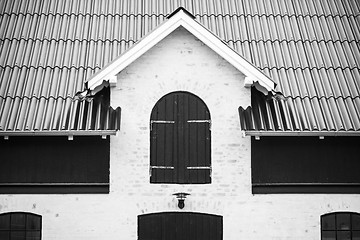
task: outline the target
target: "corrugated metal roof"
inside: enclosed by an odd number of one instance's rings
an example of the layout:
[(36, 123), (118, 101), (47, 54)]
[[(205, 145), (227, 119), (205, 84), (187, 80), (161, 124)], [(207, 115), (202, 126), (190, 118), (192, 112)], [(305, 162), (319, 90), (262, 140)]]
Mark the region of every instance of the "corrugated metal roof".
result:
[(306, 133), (306, 135), (343, 135), (352, 134), (360, 131), (360, 120), (359, 116), (360, 108), (360, 97), (337, 98), (333, 97), (328, 98), (308, 97), (294, 97), (265, 96), (260, 92), (253, 88), (252, 91), (252, 101), (251, 106), (245, 109), (241, 107), (239, 109), (241, 128), (249, 133), (249, 135), (265, 135), (274, 132), (278, 132), (282, 134), (301, 133)]
[(96, 135), (103, 135), (114, 134), (114, 131), (120, 129), (120, 117), (121, 111), (120, 106), (115, 110), (109, 106), (109, 102), (106, 98), (110, 95), (101, 93), (91, 98), (84, 98), (80, 99), (74, 96), (66, 97), (52, 97), (46, 98), (42, 96), (40, 97), (15, 96), (15, 97), (8, 96), (4, 98), (0, 96), (0, 111), (1, 115), (0, 122), (0, 130), (2, 135), (18, 135), (22, 134), (35, 135), (39, 132), (63, 132), (67, 135), (71, 135), (82, 134), (87, 135), (91, 134)]
[[(66, 101), (73, 100), (72, 105), (80, 100), (74, 100), (75, 94), (84, 89), (84, 81), (112, 60), (121, 54), (165, 20), (168, 15), (181, 6), (193, 13), (197, 20), (249, 61), (254, 64), (278, 84), (277, 90), (283, 93), (284, 100), (273, 100), (279, 104), (284, 101), (284, 109), (293, 109), (303, 127), (291, 127), (285, 131), (314, 131), (318, 129), (330, 130), (359, 131), (360, 100), (360, 3), (356, 0), (331, 1), (299, 0), (295, 1), (281, 0), (270, 1), (264, 0), (226, 0), (222, 1), (214, 0), (195, 1), (191, 0), (117, 0), (103, 1), (99, 0), (19, 1), (4, 1), (0, 2), (0, 115), (1, 131), (27, 125), (19, 113), (29, 111), (28, 115), (41, 119), (53, 118), (57, 104), (68, 106)], [(36, 107), (28, 109), (29, 104), (24, 102), (33, 102)], [(244, 130), (251, 130), (248, 125), (244, 125)], [(274, 116), (283, 119), (277, 112)], [(285, 118), (295, 118), (288, 114)], [(267, 127), (266, 131), (276, 131)], [(41, 122), (42, 127), (49, 123)]]

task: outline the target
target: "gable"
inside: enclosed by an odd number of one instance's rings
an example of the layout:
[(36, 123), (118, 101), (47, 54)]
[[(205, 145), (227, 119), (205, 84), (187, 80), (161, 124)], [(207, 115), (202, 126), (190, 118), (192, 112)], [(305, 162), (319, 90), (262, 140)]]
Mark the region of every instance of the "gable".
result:
[[(194, 81), (198, 84), (203, 82), (202, 88), (206, 87), (205, 79), (213, 78), (213, 74), (217, 75), (217, 80), (220, 84), (230, 78), (233, 80), (237, 79), (243, 86), (246, 76), (235, 68), (227, 61), (192, 34), (183, 27), (179, 27), (159, 42), (129, 65), (121, 71), (115, 75), (118, 82), (125, 80), (131, 75), (137, 75), (142, 84), (147, 84), (148, 80), (155, 84), (159, 78), (167, 79), (170, 83), (178, 81), (183, 86), (177, 86), (181, 89), (190, 89)], [(186, 86), (186, 79), (188, 82), (189, 86)]]
[[(251, 97), (249, 89), (244, 88), (245, 75), (232, 66), (229, 62), (224, 59), (183, 27), (179, 27), (157, 44), (116, 75), (117, 86), (111, 89), (111, 105), (116, 106), (129, 106), (132, 102), (136, 102), (141, 108), (137, 114), (146, 109), (145, 115), (151, 113), (151, 107), (155, 105), (156, 101), (169, 92), (178, 91), (188, 91), (198, 96), (206, 102), (212, 108), (218, 105), (219, 98), (224, 99), (222, 104), (225, 105), (226, 98), (226, 107), (231, 113), (236, 114), (236, 110), (239, 104), (243, 104), (249, 106)], [(151, 104), (149, 108), (149, 100)]]
[(120, 72), (139, 57), (142, 55), (167, 36), (180, 27), (184, 28), (221, 56), (237, 69), (246, 75), (244, 86), (248, 87), (255, 83), (261, 86), (264, 92), (274, 91), (276, 85), (270, 78), (265, 75), (258, 69), (230, 48), (215, 35), (193, 19), (194, 18), (189, 12), (182, 8), (180, 8), (170, 15), (168, 19), (158, 27), (142, 39), (126, 52), (110, 63), (97, 73), (87, 80), (87, 86), (90, 90), (94, 90), (104, 83), (104, 81), (115, 84), (115, 75)]

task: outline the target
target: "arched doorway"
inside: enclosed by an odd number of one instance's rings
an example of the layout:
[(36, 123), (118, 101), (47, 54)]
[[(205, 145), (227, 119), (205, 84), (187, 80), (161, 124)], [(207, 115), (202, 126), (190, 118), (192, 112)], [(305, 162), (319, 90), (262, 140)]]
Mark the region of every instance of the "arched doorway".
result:
[(214, 240), (223, 240), (223, 220), (222, 216), (209, 214), (189, 212), (163, 212), (161, 213), (156, 213), (140, 215), (138, 217), (138, 239), (141, 240)]

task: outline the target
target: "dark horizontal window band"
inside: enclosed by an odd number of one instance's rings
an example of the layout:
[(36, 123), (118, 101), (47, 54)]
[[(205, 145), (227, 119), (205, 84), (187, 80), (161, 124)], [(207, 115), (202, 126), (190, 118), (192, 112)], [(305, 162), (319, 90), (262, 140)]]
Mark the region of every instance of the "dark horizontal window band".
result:
[(281, 184), (275, 183), (277, 184), (252, 184), (252, 194), (282, 194), (286, 193), (293, 194), (348, 194), (360, 194), (360, 183), (356, 184), (351, 183), (349, 184), (343, 183), (345, 184), (309, 184), (297, 184), (293, 183), (289, 184)]
[(109, 194), (109, 183), (75, 183), (71, 184), (69, 183), (63, 184), (59, 183), (53, 184), (16, 184), (10, 183), (12, 184), (0, 184), (0, 194)]

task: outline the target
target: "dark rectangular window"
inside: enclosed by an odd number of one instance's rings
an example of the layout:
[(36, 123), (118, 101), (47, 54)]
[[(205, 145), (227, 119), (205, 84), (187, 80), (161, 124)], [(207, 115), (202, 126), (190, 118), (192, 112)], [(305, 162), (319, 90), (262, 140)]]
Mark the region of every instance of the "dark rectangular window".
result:
[(360, 163), (359, 159), (360, 153), (360, 137), (326, 137), (322, 140), (317, 137), (277, 137), (261, 137), (259, 140), (251, 139), (252, 146), (251, 151), (253, 193), (356, 193), (360, 193), (360, 173), (359, 175)]
[(0, 145), (1, 157), (0, 162), (1, 166), (0, 171), (0, 193), (108, 193), (109, 189), (109, 167), (110, 139), (103, 139), (99, 136), (74, 136), (73, 140), (69, 140), (66, 136), (48, 137), (10, 137), (9, 140), (0, 140)]

